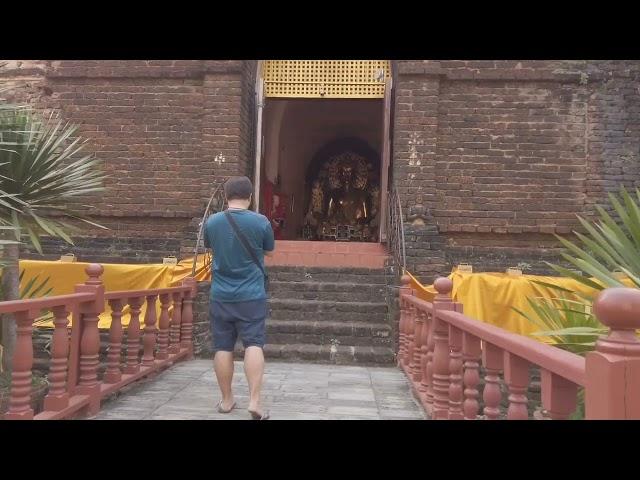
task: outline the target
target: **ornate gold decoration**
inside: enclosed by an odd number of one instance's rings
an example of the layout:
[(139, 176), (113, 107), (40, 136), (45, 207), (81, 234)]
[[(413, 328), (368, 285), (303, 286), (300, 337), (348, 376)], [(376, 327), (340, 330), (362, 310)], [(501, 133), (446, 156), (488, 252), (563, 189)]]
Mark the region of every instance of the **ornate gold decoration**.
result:
[(304, 238), (310, 238), (314, 235), (320, 239), (330, 239), (338, 241), (368, 241), (375, 240), (379, 212), (378, 207), (380, 189), (378, 185), (372, 182), (373, 166), (362, 156), (347, 150), (330, 158), (318, 173), (313, 183), (310, 202), (305, 219)]

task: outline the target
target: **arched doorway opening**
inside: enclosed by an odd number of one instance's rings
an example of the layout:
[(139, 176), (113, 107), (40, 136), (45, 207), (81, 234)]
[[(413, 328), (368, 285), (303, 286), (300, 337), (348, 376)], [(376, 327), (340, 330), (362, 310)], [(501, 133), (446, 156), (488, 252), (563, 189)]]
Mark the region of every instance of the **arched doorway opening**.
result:
[(379, 61), (266, 61), (259, 66), (257, 97), (258, 112), (255, 175), (257, 209), (271, 219), (279, 240), (308, 240), (376, 242), (385, 240), (385, 220), (390, 158), (390, 112), (391, 82), (389, 62)]

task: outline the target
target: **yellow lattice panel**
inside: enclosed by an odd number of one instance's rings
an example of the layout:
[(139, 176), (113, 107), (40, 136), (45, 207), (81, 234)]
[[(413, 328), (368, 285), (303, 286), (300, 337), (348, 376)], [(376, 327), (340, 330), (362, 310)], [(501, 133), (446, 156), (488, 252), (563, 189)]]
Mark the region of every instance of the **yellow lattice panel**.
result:
[(266, 97), (305, 98), (384, 98), (385, 80), (390, 77), (390, 62), (382, 60), (265, 60), (263, 74)]

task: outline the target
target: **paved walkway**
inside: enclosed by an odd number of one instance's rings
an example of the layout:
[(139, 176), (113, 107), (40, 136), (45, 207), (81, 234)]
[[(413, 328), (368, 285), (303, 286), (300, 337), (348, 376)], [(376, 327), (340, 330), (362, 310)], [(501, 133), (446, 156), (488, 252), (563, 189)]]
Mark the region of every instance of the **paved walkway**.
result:
[[(404, 420), (425, 418), (422, 410), (413, 397), (406, 379), (398, 369), (373, 367), (283, 363), (267, 362), (263, 389), (264, 407), (270, 411), (273, 420), (286, 420), (305, 419), (314, 420), (383, 419)], [(220, 395), (212, 368), (212, 362), (208, 360), (196, 360), (177, 364), (154, 379), (134, 386), (120, 397), (105, 404), (97, 419), (136, 419), (167, 420), (171, 419), (200, 420), (231, 419), (244, 420), (249, 418), (246, 408), (248, 404), (248, 388), (241, 361), (235, 363), (234, 390), (238, 406), (231, 414), (218, 414), (215, 407), (220, 399)]]

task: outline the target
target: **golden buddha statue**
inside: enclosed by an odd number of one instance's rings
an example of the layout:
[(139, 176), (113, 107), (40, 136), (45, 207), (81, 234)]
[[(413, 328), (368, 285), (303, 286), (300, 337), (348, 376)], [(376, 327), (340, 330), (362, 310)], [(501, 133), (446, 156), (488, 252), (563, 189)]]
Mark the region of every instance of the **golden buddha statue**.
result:
[(379, 189), (371, 185), (372, 167), (362, 156), (347, 151), (332, 158), (324, 164), (313, 183), (308, 211), (304, 221), (309, 233), (312, 227), (317, 227), (316, 236), (321, 239), (344, 239), (339, 232), (349, 231), (348, 239), (370, 239), (372, 228), (368, 227), (378, 209), (378, 202)]

